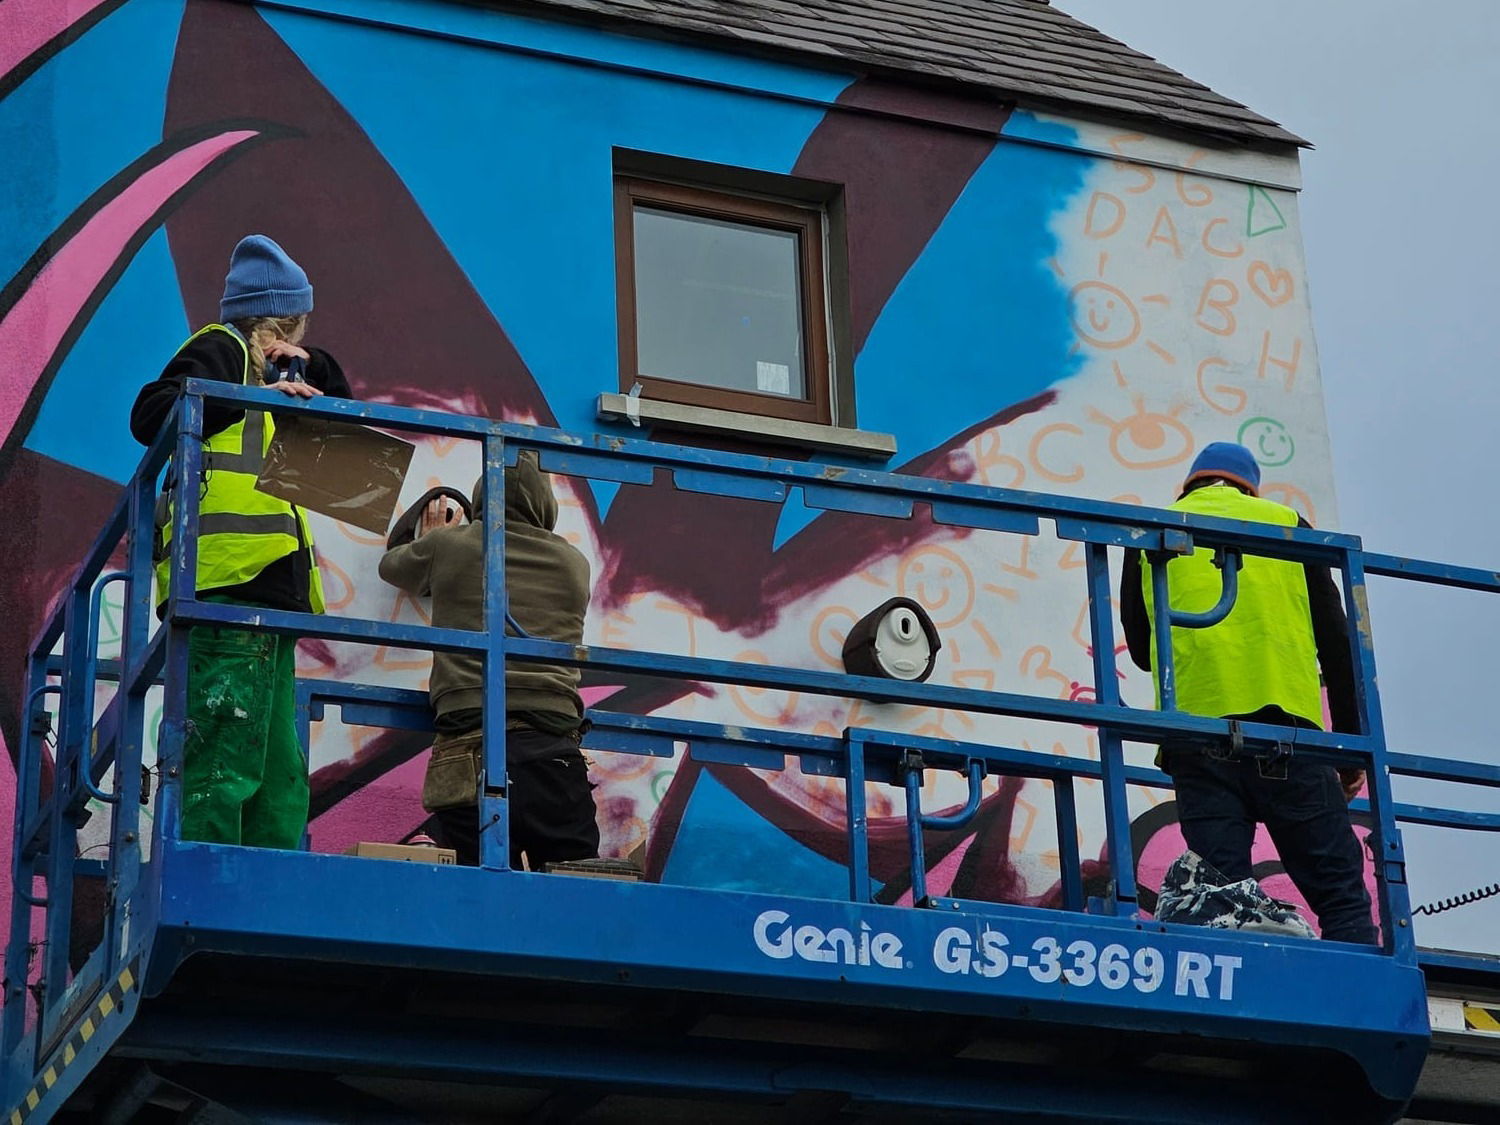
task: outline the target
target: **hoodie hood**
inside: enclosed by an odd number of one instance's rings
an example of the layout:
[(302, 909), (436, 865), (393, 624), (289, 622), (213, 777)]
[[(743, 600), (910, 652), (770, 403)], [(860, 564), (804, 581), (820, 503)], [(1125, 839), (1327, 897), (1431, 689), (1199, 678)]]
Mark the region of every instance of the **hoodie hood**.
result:
[[(550, 531), (555, 528), (559, 512), (559, 507), (550, 483), (550, 475), (540, 470), (535, 451), (524, 450), (519, 453), (516, 464), (505, 472), (505, 519), (508, 524), (522, 524)], [(473, 518), (480, 521), (485, 511), (484, 479), (482, 474), (473, 488)]]

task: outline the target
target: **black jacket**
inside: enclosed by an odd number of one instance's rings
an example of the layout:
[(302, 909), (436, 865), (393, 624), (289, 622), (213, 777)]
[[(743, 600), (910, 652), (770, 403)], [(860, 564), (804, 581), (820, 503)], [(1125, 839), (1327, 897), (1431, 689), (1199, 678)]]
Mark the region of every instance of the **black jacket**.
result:
[[(244, 369), (244, 352), (239, 342), (226, 332), (214, 330), (190, 340), (170, 360), (158, 378), (142, 387), (132, 408), (130, 420), (131, 434), (144, 446), (154, 441), (177, 399), (186, 378), (214, 379), (240, 385)], [(309, 580), (308, 551), (298, 550), (268, 565), (248, 583), (214, 590), (215, 595), (272, 608), (299, 611), (310, 610), (307, 595)], [(304, 377), (308, 383), (332, 397), (351, 398), (350, 387), (337, 361), (326, 351), (308, 347), (309, 359)], [(239, 421), (245, 412), (233, 406), (205, 404), (203, 437), (211, 437)]]
[[(1317, 656), (1328, 695), (1329, 710), (1334, 730), (1345, 733), (1358, 733), (1358, 711), (1347, 622), (1340, 594), (1327, 567), (1313, 564), (1304, 565)], [(1143, 671), (1151, 671), (1151, 623), (1146, 608), (1142, 585), (1142, 551), (1125, 550), (1120, 584), (1119, 603), (1122, 624), (1132, 661)], [(1256, 721), (1294, 725), (1305, 725), (1279, 708), (1271, 707), (1256, 713)], [(1309, 528), (1310, 524), (1299, 515), (1298, 527)]]

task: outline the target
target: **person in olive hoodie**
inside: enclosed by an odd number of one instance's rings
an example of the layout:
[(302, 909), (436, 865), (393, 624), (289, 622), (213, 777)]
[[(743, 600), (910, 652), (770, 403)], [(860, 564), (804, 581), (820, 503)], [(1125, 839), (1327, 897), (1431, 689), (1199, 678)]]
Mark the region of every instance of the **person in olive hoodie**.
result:
[[(532, 871), (551, 863), (596, 858), (599, 844), (595, 805), (580, 746), (583, 705), (577, 690), (579, 671), (567, 667), (511, 662), (506, 669), (506, 733), (511, 867), (519, 870), (523, 852)], [(585, 557), (554, 530), (559, 509), (548, 478), (531, 453), (523, 452), (505, 475), (505, 576), (511, 616), (533, 637), (580, 645), (590, 591), (590, 567)], [(484, 617), (485, 502), (482, 478), (475, 486), (471, 522), (465, 522), (445, 499), (428, 494), (396, 523), (379, 567), (381, 578), (414, 596), (431, 596), (434, 627), (473, 629)], [(478, 865), (478, 784), (483, 713), (483, 657), (469, 653), (435, 653), (429, 689), (438, 731), (424, 785), (423, 805), (437, 817), (439, 843), (454, 849), (461, 864)]]

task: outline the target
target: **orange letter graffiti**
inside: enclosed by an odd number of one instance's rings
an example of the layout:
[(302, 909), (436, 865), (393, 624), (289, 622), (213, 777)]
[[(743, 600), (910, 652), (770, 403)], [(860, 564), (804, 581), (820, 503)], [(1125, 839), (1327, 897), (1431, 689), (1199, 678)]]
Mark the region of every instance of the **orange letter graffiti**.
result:
[(1076, 482), (1084, 477), (1084, 469), (1076, 463), (1073, 469), (1055, 472), (1043, 466), (1040, 460), (1040, 446), (1044, 439), (1055, 432), (1066, 432), (1080, 437), (1083, 433), (1081, 428), (1070, 423), (1060, 422), (1042, 428), (1034, 436), (1029, 447), (1029, 459), (1034, 469), (1045, 478), (1053, 482), (1064, 483)]
[(1165, 204), (1159, 208), (1146, 244), (1147, 250), (1155, 243), (1160, 242), (1170, 246), (1175, 256), (1181, 260), (1183, 254), (1176, 227)]
[[(1126, 208), (1122, 201), (1112, 194), (1100, 191), (1095, 191), (1090, 201), (1084, 224), (1084, 234), (1089, 238), (1101, 239), (1109, 237), (1118, 232), (1123, 225), (1126, 217)], [(1097, 223), (1099, 204), (1103, 201), (1114, 208), (1113, 217), (1106, 223)]]
[[(1239, 297), (1237, 287), (1227, 279), (1216, 278), (1211, 280), (1205, 285), (1196, 314), (1196, 322), (1208, 332), (1226, 337), (1235, 334), (1237, 322), (1232, 310)], [(1204, 317), (1205, 310), (1213, 308), (1222, 318), (1218, 324), (1212, 323)], [(1224, 294), (1215, 300), (1214, 294), (1217, 289)]]
[(1268, 364), (1278, 367), (1285, 373), (1284, 384), (1286, 390), (1291, 391), (1300, 363), (1301, 337), (1294, 338), (1291, 356), (1284, 360), (1270, 355), (1271, 341), (1271, 334), (1268, 329), (1264, 334), (1262, 349), (1258, 372), (1258, 377), (1262, 379), (1266, 377)]
[(1204, 380), (1205, 371), (1209, 366), (1226, 367), (1233, 367), (1228, 361), (1218, 357), (1208, 357), (1200, 363), (1197, 370), (1197, 385), (1202, 400), (1215, 410), (1228, 415), (1233, 415), (1243, 410), (1247, 400), (1247, 394), (1239, 388), (1224, 384), (1217, 384), (1211, 389), (1224, 397), (1218, 400), (1211, 396)]
[(1214, 198), (1213, 192), (1204, 182), (1196, 180), (1188, 181), (1184, 172), (1178, 172), (1175, 177), (1177, 194), (1180, 200), (1189, 207), (1201, 207), (1212, 203)]
[(1243, 244), (1237, 243), (1230, 249), (1221, 248), (1213, 244), (1210, 236), (1216, 227), (1228, 224), (1228, 219), (1221, 216), (1210, 221), (1205, 227), (1201, 238), (1202, 246), (1208, 253), (1223, 258), (1231, 259), (1240, 257), (1244, 252)]
[(1005, 467), (1013, 473), (1011, 479), (1000, 486), (1007, 487), (1019, 487), (1026, 477), (1026, 468), (1017, 458), (1001, 453), (1002, 438), (998, 430), (989, 430), (983, 432), (976, 438), (974, 452), (980, 479), (987, 486), (1001, 483), (992, 478), (990, 470), (999, 467)]
[(1113, 166), (1122, 172), (1132, 173), (1140, 177), (1140, 181), (1136, 185), (1123, 189), (1130, 194), (1141, 194), (1150, 190), (1155, 185), (1156, 179), (1155, 173), (1148, 168), (1142, 166), (1121, 161), (1116, 161)]

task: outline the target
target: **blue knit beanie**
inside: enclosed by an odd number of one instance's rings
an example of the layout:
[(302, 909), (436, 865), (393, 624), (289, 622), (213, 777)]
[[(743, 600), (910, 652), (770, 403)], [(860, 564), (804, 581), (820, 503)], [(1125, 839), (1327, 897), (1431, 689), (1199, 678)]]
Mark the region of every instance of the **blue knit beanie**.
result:
[(224, 322), (259, 317), (288, 317), (309, 313), (313, 307), (313, 291), (306, 274), (272, 239), (263, 235), (251, 235), (242, 239), (233, 251), (220, 309), (220, 319)]
[(1260, 480), (1260, 468), (1250, 450), (1239, 444), (1228, 442), (1214, 442), (1205, 446), (1194, 461), (1184, 482), (1185, 489), (1196, 480), (1205, 477), (1217, 477), (1245, 487), (1251, 495), (1258, 495)]

